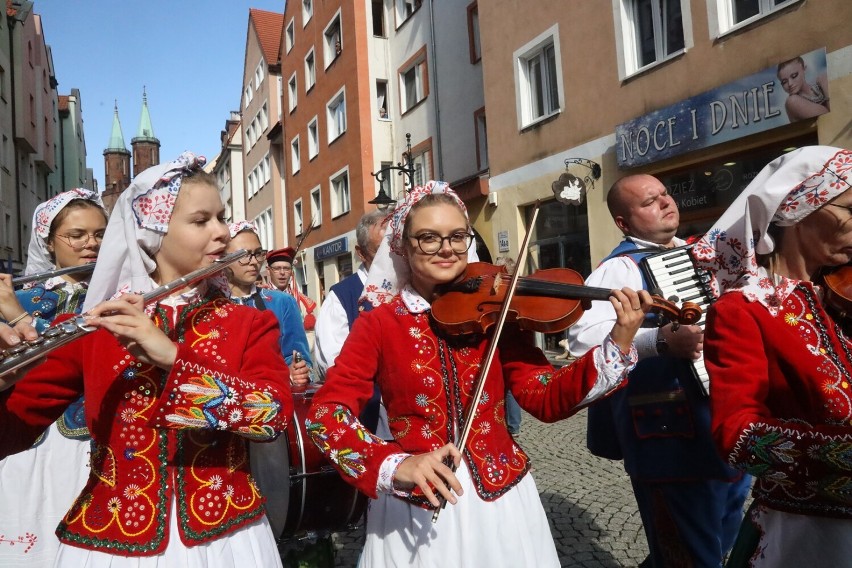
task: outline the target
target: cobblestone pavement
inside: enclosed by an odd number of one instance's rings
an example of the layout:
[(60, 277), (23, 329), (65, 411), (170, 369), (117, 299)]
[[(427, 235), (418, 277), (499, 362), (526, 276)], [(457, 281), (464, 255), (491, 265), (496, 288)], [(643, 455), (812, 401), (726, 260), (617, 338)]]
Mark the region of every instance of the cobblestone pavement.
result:
[[(586, 415), (585, 411), (567, 420), (552, 424), (543, 424), (525, 413), (518, 441), (533, 460), (533, 476), (536, 481), (563, 567), (635, 567), (647, 556), (647, 545), (629, 480), (620, 463), (594, 457), (585, 449)], [(336, 567), (349, 568), (355, 566), (363, 541), (363, 526), (352, 531), (335, 535)]]

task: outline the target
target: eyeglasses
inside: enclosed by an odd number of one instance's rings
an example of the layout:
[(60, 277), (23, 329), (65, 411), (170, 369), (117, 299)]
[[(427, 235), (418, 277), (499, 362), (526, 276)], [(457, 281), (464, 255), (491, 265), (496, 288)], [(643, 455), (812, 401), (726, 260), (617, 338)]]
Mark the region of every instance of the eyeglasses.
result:
[(69, 245), (73, 250), (79, 251), (86, 247), (91, 239), (99, 246), (102, 242), (105, 231), (99, 231), (93, 234), (86, 232), (80, 232), (68, 233), (64, 235), (56, 235)]
[(247, 256), (239, 259), (238, 262), (241, 265), (249, 265), (253, 259), (257, 260), (258, 264), (261, 265), (265, 262), (265, 258), (267, 251), (261, 248), (255, 250), (250, 252)]
[(453, 252), (457, 254), (461, 254), (467, 251), (470, 247), (473, 241), (473, 235), (467, 232), (459, 231), (445, 237), (443, 237), (435, 233), (428, 232), (408, 237), (416, 240), (420, 249), (424, 254), (431, 255), (437, 254), (442, 249), (444, 241), (448, 242)]
[(292, 267), (291, 266), (287, 267), (274, 267), (270, 266), (269, 265), (268, 270), (273, 272), (284, 273), (292, 271)]

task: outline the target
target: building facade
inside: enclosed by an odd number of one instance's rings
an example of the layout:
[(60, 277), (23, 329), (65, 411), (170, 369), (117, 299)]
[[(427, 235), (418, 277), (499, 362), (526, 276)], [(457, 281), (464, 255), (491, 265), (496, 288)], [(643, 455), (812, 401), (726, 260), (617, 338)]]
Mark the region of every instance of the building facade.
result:
[(80, 187), (97, 191), (96, 183), (93, 177), (92, 169), (87, 167), (87, 159), (85, 138), (83, 126), (81, 95), (79, 89), (72, 88), (69, 95), (59, 95), (58, 100), (59, 131), (58, 136), (59, 142), (56, 147), (56, 161), (57, 167), (50, 177), (52, 186), (57, 187), (61, 191)]
[(238, 111), (232, 111), (229, 118), (220, 134), (221, 148), (220, 152), (216, 159), (211, 163), (209, 171), (216, 177), (222, 199), (226, 209), (226, 218), (228, 222), (246, 219), (245, 204), (246, 200), (243, 167), (241, 124), (240, 115)]
[[(571, 266), (585, 274), (606, 255), (621, 238), (605, 206), (606, 192), (613, 182), (626, 174), (647, 173), (661, 178), (680, 205), (682, 235), (698, 234), (707, 229), (764, 164), (791, 148), (818, 143), (850, 148), (852, 136), (848, 126), (852, 111), (852, 40), (846, 24), (852, 16), (852, 4), (841, 0), (805, 1), (673, 0), (651, 3), (638, 0), (611, 0), (603, 11), (598, 0), (578, 0), (569, 6), (550, 0), (520, 6), (508, 0), (498, 0), (480, 5), (486, 104), (491, 115), (504, 117), (490, 124), (490, 198), (494, 205), (490, 221), (490, 239), (514, 255), (528, 227), (534, 200), (544, 200), (540, 216), (532, 230), (532, 268)], [(812, 117), (792, 116), (786, 109), (786, 97), (780, 65), (800, 57), (808, 83), (825, 83), (830, 101)], [(579, 207), (556, 201), (552, 184), (566, 171), (590, 182), (585, 201)], [(590, 176), (591, 168), (582, 160), (591, 160), (602, 167), (599, 180)]]

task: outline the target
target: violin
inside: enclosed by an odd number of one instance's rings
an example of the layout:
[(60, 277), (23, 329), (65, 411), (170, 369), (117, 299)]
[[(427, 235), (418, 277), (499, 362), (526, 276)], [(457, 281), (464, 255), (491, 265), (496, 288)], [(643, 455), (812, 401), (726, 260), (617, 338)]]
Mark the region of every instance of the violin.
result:
[[(614, 290), (585, 286), (581, 275), (574, 270), (561, 268), (539, 270), (528, 276), (519, 278), (515, 295), (509, 307), (507, 321), (516, 322), (521, 328), (544, 333), (553, 333), (565, 330), (579, 319), (592, 300), (609, 300)], [(431, 304), (431, 314), (437, 325), (452, 335), (482, 334), (496, 322), (505, 297), (510, 276), (504, 268), (481, 262), (469, 264), (461, 279), (440, 288), (441, 295)], [(663, 315), (666, 319), (685, 325), (696, 323), (701, 318), (701, 308), (696, 304), (687, 301), (679, 308), (673, 302), (653, 295), (654, 304), (651, 310)]]
[(852, 315), (852, 265), (843, 265), (832, 270), (822, 275), (822, 281), (825, 291), (824, 299), (826, 305), (839, 320), (848, 320), (850, 315)]

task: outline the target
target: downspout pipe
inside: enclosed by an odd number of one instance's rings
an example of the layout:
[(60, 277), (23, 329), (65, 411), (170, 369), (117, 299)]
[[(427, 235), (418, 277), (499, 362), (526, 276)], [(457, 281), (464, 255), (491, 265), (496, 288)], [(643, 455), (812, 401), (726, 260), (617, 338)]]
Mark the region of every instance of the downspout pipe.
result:
[(434, 0), (430, 0), (429, 4), (430, 18), (430, 39), (432, 55), (432, 65), (435, 90), (436, 95), (434, 101), (436, 128), (436, 134), (437, 148), (433, 151), (437, 159), (437, 179), (444, 180), (442, 149), (441, 125), (440, 102), (440, 95), (438, 75), (438, 58), (436, 46), (435, 24), (434, 11)]

